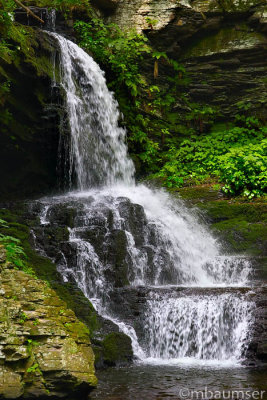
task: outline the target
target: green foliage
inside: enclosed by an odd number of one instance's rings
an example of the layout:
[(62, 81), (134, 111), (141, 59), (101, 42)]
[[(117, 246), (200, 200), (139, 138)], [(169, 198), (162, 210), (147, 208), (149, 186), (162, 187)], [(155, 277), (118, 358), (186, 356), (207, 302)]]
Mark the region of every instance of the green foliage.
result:
[(204, 130), (205, 123), (211, 125), (214, 121), (214, 120), (218, 113), (216, 109), (212, 108), (211, 106), (201, 105), (194, 103), (190, 105), (191, 107), (191, 111), (187, 113), (185, 117), (187, 121), (193, 121), (195, 129), (202, 133)]
[(229, 152), (219, 158), (220, 181), (225, 182), (225, 184), (222, 189), (224, 193), (233, 195), (241, 193), (249, 198), (258, 197), (267, 191), (267, 138), (256, 144), (250, 144), (236, 148), (229, 149)]
[(113, 72), (113, 79), (110, 85), (113, 89), (126, 85), (133, 97), (137, 97), (139, 85), (144, 85), (144, 81), (139, 71), (140, 63), (145, 54), (152, 52), (147, 43), (148, 41), (146, 37), (133, 31), (124, 32), (115, 24), (105, 25), (103, 21), (97, 18), (94, 18), (88, 23), (80, 21), (76, 22), (74, 26), (80, 40), (80, 45), (89, 52), (93, 53), (96, 60), (103, 65), (107, 66)]
[(26, 322), (28, 318), (26, 314), (23, 312), (21, 312), (19, 316), (20, 320), (19, 318), (19, 323), (22, 325)]
[(38, 371), (39, 369), (39, 363), (38, 365), (37, 363), (33, 365), (27, 369), (27, 373), (33, 373)]
[(53, 7), (65, 10), (67, 9), (71, 10), (74, 7), (84, 7), (90, 9), (91, 9), (89, 0), (53, 0), (47, 1), (41, 0), (46, 3), (46, 6), (48, 2), (51, 8), (52, 7)]
[(12, 29), (13, 25), (14, 16), (13, 12), (15, 8), (15, 2), (12, 0), (0, 0), (0, 58), (4, 59), (7, 62), (11, 61), (10, 60), (11, 54), (11, 50), (9, 45), (7, 41), (9, 37), (11, 29)]
[(158, 21), (157, 19), (153, 19), (149, 17), (148, 17), (145, 19), (150, 28), (152, 29), (157, 25)]
[[(79, 45), (89, 52), (107, 73), (109, 87), (114, 91), (125, 119), (121, 122), (127, 126), (129, 148), (137, 164), (142, 165), (143, 172), (157, 171), (160, 158), (161, 144), (165, 143), (170, 131), (168, 123), (162, 121), (175, 103), (175, 93), (185, 80), (185, 69), (175, 61), (169, 59), (166, 53), (153, 51), (147, 38), (133, 30), (123, 31), (115, 24), (106, 25), (98, 18), (91, 18), (90, 22), (79, 21), (74, 24), (79, 40)], [(149, 65), (153, 74), (154, 63), (167, 67), (170, 71), (170, 86), (163, 89), (156, 82), (156, 76), (152, 84), (143, 77), (143, 64)]]
[[(214, 181), (225, 183), (221, 190), (228, 195), (243, 195), (249, 198), (257, 197), (266, 192), (267, 186), (267, 149), (266, 128), (249, 128), (252, 119), (246, 119), (246, 127), (235, 127), (229, 130), (216, 132), (206, 135), (198, 136), (194, 135), (182, 142), (178, 149), (174, 147), (170, 149), (165, 156), (165, 163), (161, 170), (156, 176), (163, 178), (167, 187), (180, 187), (186, 184), (197, 184), (212, 179)], [(254, 124), (257, 119), (253, 118)]]
[[(6, 255), (7, 261), (13, 264), (18, 268), (31, 275), (35, 275), (34, 274), (33, 270), (29, 267), (26, 261), (27, 257), (22, 246), (21, 245), (21, 240), (14, 237), (0, 232), (0, 245), (3, 245), (6, 251)], [(5, 220), (0, 219), (0, 230), (4, 230), (8, 229), (8, 226)]]
[[(9, 30), (12, 25), (14, 18), (13, 12), (16, 6), (15, 2), (12, 0), (0, 0), (0, 30), (1, 36), (8, 32)], [(0, 42), (1, 43), (2, 41), (2, 37)]]
[(32, 349), (32, 347), (37, 346), (41, 345), (40, 344), (39, 342), (32, 339), (28, 339), (27, 341), (28, 345), (28, 348)]

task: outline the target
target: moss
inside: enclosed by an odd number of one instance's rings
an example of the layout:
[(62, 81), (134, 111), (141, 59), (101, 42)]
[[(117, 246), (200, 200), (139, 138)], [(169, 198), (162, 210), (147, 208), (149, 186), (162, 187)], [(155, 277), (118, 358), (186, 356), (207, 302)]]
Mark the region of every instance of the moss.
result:
[(227, 250), (237, 253), (244, 253), (248, 255), (266, 256), (267, 229), (267, 208), (266, 197), (251, 201), (242, 198), (238, 198), (231, 200), (222, 197), (221, 193), (216, 189), (210, 185), (203, 185), (194, 187), (184, 188), (178, 191), (179, 195), (190, 205), (197, 206), (216, 234), (225, 244)]
[(203, 38), (199, 39), (193, 43), (189, 47), (184, 54), (184, 57), (187, 58), (195, 57), (206, 56), (216, 53), (223, 53), (229, 51), (235, 50), (239, 50), (244, 48), (248, 48), (258, 43), (264, 42), (265, 40), (264, 36), (259, 33), (252, 32), (250, 28), (244, 24), (241, 24), (237, 27), (225, 27), (219, 30), (216, 34), (212, 34)]
[[(130, 362), (133, 356), (131, 344), (131, 340), (123, 333), (107, 333), (106, 329), (110, 332), (112, 327), (105, 328), (103, 319), (99, 317), (90, 301), (84, 295), (78, 287), (72, 283), (63, 283), (61, 276), (57, 271), (56, 265), (47, 258), (40, 256), (31, 246), (31, 237), (29, 225), (32, 226), (37, 224), (32, 220), (25, 220), (25, 207), (23, 203), (12, 205), (12, 209), (0, 209), (0, 218), (8, 222), (9, 228), (1, 229), (2, 233), (11, 235), (20, 239), (23, 247), (28, 258), (28, 264), (32, 268), (39, 279), (46, 281), (49, 286), (56, 291), (57, 295), (66, 303), (68, 308), (74, 311), (75, 314), (85, 325), (78, 323), (68, 323), (66, 311), (59, 301), (56, 305), (59, 310), (59, 318), (62, 322), (64, 326), (73, 336), (78, 338), (82, 341), (89, 334), (93, 344), (93, 349), (96, 357), (96, 366), (100, 368), (109, 365), (121, 364)], [(39, 325), (35, 320), (26, 322), (30, 325), (32, 335), (39, 333)], [(117, 262), (122, 262), (125, 255), (124, 251), (121, 247), (116, 255)], [(116, 239), (117, 246), (124, 244), (124, 239), (119, 234)], [(55, 300), (49, 299), (50, 304)], [(117, 329), (114, 324), (113, 330)], [(63, 323), (67, 322), (67, 326)]]
[(205, 201), (218, 200), (220, 195), (216, 186), (215, 185), (215, 189), (212, 185), (199, 185), (201, 186), (184, 187), (186, 188), (170, 190), (173, 194), (178, 193), (183, 199), (188, 200), (192, 203), (199, 203)]
[[(30, 228), (26, 225), (16, 221), (20, 221), (24, 219), (23, 211), (23, 206), (16, 208), (16, 213), (7, 209), (0, 209), (0, 218), (7, 221), (9, 228), (1, 228), (1, 232), (15, 237), (21, 240), (22, 245), (27, 256), (27, 261), (29, 266), (35, 273), (38, 278), (47, 282), (57, 293), (62, 300), (66, 302), (68, 307), (74, 311), (78, 318), (84, 322), (90, 330), (90, 336), (92, 337), (94, 333), (99, 327), (97, 314), (90, 302), (75, 285), (68, 283), (64, 284), (59, 273), (57, 272), (56, 265), (49, 260), (48, 258), (40, 256), (31, 246), (31, 239)], [(67, 233), (63, 227), (63, 235)], [(62, 233), (60, 230), (60, 236)], [(64, 236), (60, 238), (64, 239)]]
[[(8, 42), (10, 47), (10, 59), (8, 63), (0, 58), (0, 82), (6, 81), (7, 89), (4, 95), (4, 102), (0, 101), (0, 122), (1, 126), (0, 147), (2, 149), (0, 161), (0, 186), (1, 198), (13, 198), (32, 197), (37, 194), (42, 196), (57, 185), (56, 169), (57, 165), (57, 151), (59, 136), (60, 112), (56, 105), (58, 100), (51, 90), (51, 79), (54, 75), (52, 59), (51, 55), (55, 50), (54, 42), (45, 33), (31, 27), (13, 24)], [(53, 108), (53, 112), (45, 111), (46, 107)], [(56, 73), (56, 79), (58, 79), (58, 73)], [(45, 114), (46, 118), (42, 119)]]
[(210, 2), (210, 9), (211, 11), (214, 7), (219, 7), (219, 9), (225, 12), (244, 12), (249, 10), (254, 6), (258, 5), (262, 2), (263, 5), (265, 0), (216, 0), (216, 3)]
[(133, 356), (130, 338), (124, 334), (120, 332), (113, 332), (106, 336), (103, 342), (103, 356), (105, 363), (111, 366), (118, 364), (126, 364), (131, 360)]
[(267, 241), (267, 225), (263, 223), (250, 223), (240, 218), (232, 218), (232, 219), (213, 224), (212, 228), (218, 232), (220, 237), (227, 243), (234, 252), (243, 253), (250, 255), (259, 255), (266, 254), (266, 250), (265, 245)]
[[(11, 27), (8, 40), (10, 48), (12, 48), (8, 64), (14, 64), (17, 68), (21, 68), (22, 61), (31, 64), (35, 69), (38, 76), (48, 76), (53, 79), (54, 75), (53, 66), (48, 53), (50, 53), (54, 50), (52, 42), (50, 38), (37, 29), (32, 27), (14, 23)], [(4, 75), (5, 64), (2, 65), (1, 70)], [(40, 44), (42, 48), (42, 55), (40, 52)]]
[(69, 324), (65, 324), (65, 326), (70, 333), (71, 331), (72, 336), (81, 340), (85, 340), (90, 334), (90, 332), (87, 326), (82, 323), (77, 321), (77, 322)]
[(249, 223), (267, 223), (267, 205), (263, 203), (252, 202), (248, 203), (240, 203), (227, 200), (221, 200), (214, 203), (209, 203), (202, 205), (202, 209), (208, 209), (208, 214), (212, 221), (217, 222), (225, 220), (234, 219), (245, 219)]
[[(5, 294), (1, 299), (8, 318), (7, 324), (2, 327), (3, 347), (3, 374), (4, 389), (11, 382), (5, 378), (12, 372), (19, 373), (24, 392), (24, 397), (45, 397), (46, 385), (45, 377), (49, 374), (49, 382), (48, 387), (56, 392), (63, 391), (65, 398), (65, 393), (71, 393), (74, 389), (79, 391), (81, 385), (95, 386), (97, 382), (94, 372), (94, 358), (88, 334), (88, 330), (75, 316), (71, 310), (66, 309), (66, 304), (41, 280), (32, 279), (23, 272), (15, 269), (10, 263), (6, 262), (5, 251), (0, 248), (1, 258), (1, 265), (0, 274), (4, 281), (5, 292), (16, 293), (16, 299)], [(70, 386), (61, 388), (62, 380), (62, 371), (68, 378), (64, 380), (64, 385)], [(28, 308), (34, 303), (35, 307), (34, 314), (28, 313)], [(63, 313), (67, 317), (62, 317), (57, 311), (59, 305), (62, 309)], [(3, 393), (3, 387), (0, 387), (0, 398)], [(31, 328), (36, 321), (35, 330)], [(14, 382), (15, 389), (19, 384)], [(19, 396), (3, 396), (14, 398)], [(65, 318), (65, 324), (61, 321)], [(40, 321), (36, 319), (39, 315)]]

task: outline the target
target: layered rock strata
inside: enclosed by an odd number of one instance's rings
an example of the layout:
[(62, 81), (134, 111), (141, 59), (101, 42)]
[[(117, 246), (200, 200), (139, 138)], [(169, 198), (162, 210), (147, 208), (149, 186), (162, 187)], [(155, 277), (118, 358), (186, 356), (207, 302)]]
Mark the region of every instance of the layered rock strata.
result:
[(76, 394), (88, 394), (97, 383), (94, 371), (94, 355), (91, 347), (88, 330), (83, 323), (77, 320), (76, 316), (47, 284), (17, 269), (7, 261), (4, 249), (0, 247), (0, 398), (33, 398), (51, 396), (65, 397)]

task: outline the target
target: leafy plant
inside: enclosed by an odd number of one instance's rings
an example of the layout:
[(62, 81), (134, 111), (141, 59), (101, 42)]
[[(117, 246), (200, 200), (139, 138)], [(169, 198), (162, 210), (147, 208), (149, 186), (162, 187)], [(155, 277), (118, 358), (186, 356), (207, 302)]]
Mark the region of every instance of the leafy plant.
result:
[(258, 197), (267, 191), (267, 139), (263, 139), (259, 144), (250, 144), (237, 148), (230, 149), (229, 152), (219, 158), (220, 180), (225, 183), (222, 189), (224, 193), (233, 195), (241, 193), (251, 199), (254, 197)]
[[(7, 261), (15, 265), (16, 268), (20, 269), (29, 274), (34, 276), (34, 272), (33, 272), (32, 268), (29, 267), (26, 261), (27, 257), (22, 246), (21, 245), (21, 241), (18, 239), (14, 237), (0, 232), (0, 244), (5, 248), (6, 252), (6, 257)], [(8, 230), (8, 225), (5, 220), (0, 219), (0, 230)]]
[(192, 104), (191, 105), (191, 110), (186, 116), (186, 120), (189, 121), (193, 121), (196, 129), (200, 132), (202, 133), (204, 130), (204, 124), (208, 124), (207, 123), (211, 125), (214, 121), (215, 118), (218, 113), (216, 109), (212, 108), (211, 106), (201, 105), (199, 105), (194, 103)]
[[(144, 167), (144, 171), (157, 171), (159, 162), (161, 146), (163, 146), (170, 131), (168, 124), (163, 122), (155, 124), (156, 119), (163, 120), (175, 102), (175, 97), (174, 93), (185, 77), (185, 69), (175, 61), (170, 59), (164, 52), (156, 52), (152, 49), (146, 36), (139, 34), (133, 30), (123, 31), (115, 24), (106, 25), (98, 18), (91, 18), (90, 22), (77, 21), (74, 26), (79, 39), (79, 45), (92, 55), (107, 73), (109, 87), (114, 91), (125, 119), (122, 123), (127, 126), (130, 152), (134, 153), (133, 158)], [(157, 84), (146, 81), (142, 75), (143, 63), (150, 65), (153, 72), (153, 65), (157, 63), (157, 74), (159, 62), (170, 69), (173, 81), (168, 88), (161, 89)]]
[(25, 322), (26, 322), (28, 318), (26, 314), (24, 312), (20, 312), (19, 319), (20, 317), (19, 322), (22, 326)]
[(158, 21), (157, 19), (153, 19), (153, 18), (148, 17), (146, 18), (145, 19), (147, 23), (150, 28), (151, 29), (153, 30), (156, 25), (157, 25)]
[(92, 52), (97, 61), (107, 66), (113, 73), (114, 78), (109, 86), (114, 87), (126, 85), (133, 97), (136, 97), (138, 93), (138, 86), (145, 84), (139, 70), (140, 61), (144, 55), (152, 51), (147, 44), (148, 40), (146, 37), (133, 31), (124, 32), (115, 24), (106, 25), (103, 21), (97, 18), (93, 18), (88, 23), (81, 21), (76, 22), (74, 26), (80, 40), (80, 45), (89, 52)]
[(29, 349), (30, 348), (34, 347), (32, 346), (37, 346), (41, 344), (39, 342), (32, 339), (28, 339), (27, 341)]
[(39, 364), (36, 363), (34, 364), (30, 367), (27, 369), (27, 373), (33, 373), (38, 371), (39, 369)]
[(209, 135), (193, 136), (189, 139), (183, 140), (178, 149), (174, 147), (169, 150), (165, 156), (165, 163), (160, 172), (155, 176), (163, 178), (166, 186), (171, 187), (180, 187), (186, 184), (195, 184), (210, 180), (224, 183), (221, 190), (228, 195), (242, 195), (251, 198), (259, 196), (267, 192), (267, 149), (266, 128), (251, 129), (243, 127), (235, 127), (225, 131), (213, 132)]

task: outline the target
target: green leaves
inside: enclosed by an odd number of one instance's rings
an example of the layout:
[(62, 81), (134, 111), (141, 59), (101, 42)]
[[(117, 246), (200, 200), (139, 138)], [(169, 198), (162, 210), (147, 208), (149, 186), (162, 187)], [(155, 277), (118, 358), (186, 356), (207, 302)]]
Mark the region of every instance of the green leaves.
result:
[(222, 189), (225, 194), (233, 194), (240, 193), (249, 198), (258, 197), (267, 191), (267, 138), (257, 144), (250, 144), (238, 148), (232, 149), (227, 153), (219, 158), (219, 161), (221, 166), (220, 171), (221, 171), (220, 180), (226, 183)]
[(16, 266), (22, 269), (25, 265), (25, 261), (23, 260), (27, 257), (23, 249), (20, 245), (20, 240), (15, 238), (11, 236), (4, 235), (0, 232), (0, 243), (4, 246), (6, 250), (7, 260), (8, 261), (12, 263)]
[[(4, 234), (5, 233), (0, 233), (0, 245), (4, 246), (4, 247), (6, 251), (6, 257), (8, 262), (12, 263), (16, 267), (31, 275), (35, 275), (34, 274), (33, 270), (29, 267), (26, 261), (27, 257), (21, 245), (21, 241), (18, 239), (12, 236)], [(8, 225), (5, 220), (0, 219), (0, 229), (3, 230), (8, 230)]]
[(164, 178), (166, 186), (171, 187), (179, 187), (191, 183), (199, 183), (211, 178), (223, 183), (222, 191), (226, 194), (231, 196), (236, 195), (242, 195), (251, 199), (267, 192), (267, 149), (266, 128), (250, 129), (243, 127), (235, 127), (227, 131), (214, 132), (208, 135), (194, 136), (183, 141), (178, 149), (174, 147), (170, 149), (165, 158), (165, 163), (161, 170), (157, 175)]
[(74, 26), (80, 41), (80, 45), (88, 51), (93, 53), (94, 57), (99, 63), (104, 65), (108, 71), (111, 69), (114, 78), (109, 86), (116, 88), (125, 85), (129, 90), (132, 96), (135, 97), (138, 95), (139, 88), (144, 83), (139, 70), (140, 61), (144, 55), (151, 52), (150, 48), (147, 44), (147, 39), (145, 36), (138, 34), (134, 31), (122, 32), (118, 26), (114, 24), (105, 25), (102, 20), (93, 17), (90, 22), (86, 23), (81, 21), (76, 22)]
[[(77, 21), (74, 26), (79, 40), (79, 45), (92, 54), (94, 58), (101, 66), (106, 71), (110, 88), (114, 91), (120, 105), (120, 109), (126, 118), (123, 122), (127, 126), (129, 145), (129, 149), (135, 154), (134, 158), (142, 170), (142, 174), (148, 172), (155, 172), (159, 169), (161, 148), (166, 144), (171, 136), (169, 124), (162, 121), (175, 103), (177, 98), (176, 94), (178, 85), (182, 85), (185, 69), (175, 61), (170, 60), (164, 52), (154, 52), (149, 44), (147, 37), (133, 30), (123, 31), (115, 24), (104, 24), (102, 20), (97, 18), (91, 18), (89, 22)], [(161, 88), (154, 81), (148, 83), (142, 74), (144, 62), (151, 65), (151, 73), (155, 63), (160, 66), (165, 63), (171, 71), (173, 81), (171, 87)]]
[[(107, 73), (110, 88), (114, 91), (125, 118), (122, 124), (127, 125), (129, 146), (141, 175), (149, 173), (162, 178), (167, 187), (178, 187), (210, 181), (219, 185), (224, 193), (231, 196), (240, 194), (252, 198), (266, 192), (266, 142), (267, 128), (261, 127), (261, 123), (254, 115), (250, 115), (251, 103), (241, 102), (237, 104), (238, 112), (235, 119), (236, 126), (226, 129), (221, 127), (215, 132), (206, 134), (220, 114), (219, 109), (206, 105), (188, 102), (184, 97), (188, 110), (181, 121), (174, 110), (174, 106), (181, 95), (181, 87), (187, 85), (190, 80), (184, 67), (176, 61), (169, 59), (166, 53), (152, 50), (146, 37), (133, 31), (123, 31), (115, 24), (105, 25), (101, 19), (92, 17), (88, 22), (76, 21), (75, 28), (81, 46), (92, 55)], [(146, 69), (150, 64), (152, 79), (154, 70), (154, 79), (147, 83), (142, 76), (142, 67), (145, 63)], [(171, 75), (165, 78), (169, 84), (165, 88), (157, 77), (171, 69)], [(151, 28), (158, 21), (146, 20)], [(187, 138), (181, 142), (181, 136)]]

